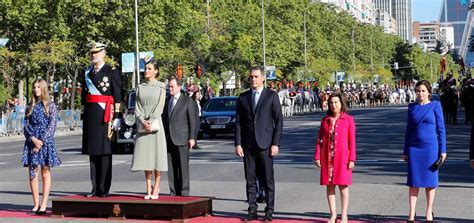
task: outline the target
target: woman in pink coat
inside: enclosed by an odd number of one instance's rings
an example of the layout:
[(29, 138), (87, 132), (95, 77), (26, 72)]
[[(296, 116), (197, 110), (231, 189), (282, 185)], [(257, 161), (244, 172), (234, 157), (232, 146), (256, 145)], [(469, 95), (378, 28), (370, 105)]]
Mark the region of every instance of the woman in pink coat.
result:
[(346, 114), (348, 110), (341, 93), (337, 92), (328, 97), (329, 105), (326, 117), (322, 119), (315, 150), (314, 160), (317, 167), (321, 168), (321, 172), (320, 185), (327, 185), (327, 197), (331, 216), (328, 222), (336, 222), (337, 217), (336, 208), (335, 188), (338, 184), (341, 196), (341, 222), (348, 222), (348, 215), (347, 215), (349, 196), (349, 187), (352, 183), (352, 169), (355, 164), (356, 155), (355, 134), (355, 124), (352, 116)]

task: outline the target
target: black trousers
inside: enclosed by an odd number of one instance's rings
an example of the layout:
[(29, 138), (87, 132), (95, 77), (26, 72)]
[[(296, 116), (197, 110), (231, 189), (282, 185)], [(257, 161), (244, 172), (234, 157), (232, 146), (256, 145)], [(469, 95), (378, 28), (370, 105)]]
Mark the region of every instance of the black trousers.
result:
[(101, 195), (108, 194), (110, 190), (112, 177), (112, 154), (108, 155), (89, 155), (90, 161), (90, 172), (91, 176), (92, 192), (99, 196)]
[(189, 196), (190, 190), (189, 165), (189, 154), (190, 154), (188, 146), (178, 146), (171, 144), (173, 143), (168, 143), (168, 154), (167, 152), (168, 160), (168, 180), (170, 192), (172, 196)]
[(265, 193), (266, 206), (265, 211), (274, 212), (274, 205), (275, 187), (274, 178), (273, 159), (270, 155), (270, 149), (261, 149), (256, 146), (253, 148), (244, 148), (244, 166), (246, 182), (248, 202), (249, 206), (248, 211), (256, 211), (258, 207), (256, 202), (257, 196), (257, 178), (258, 176), (259, 186), (264, 189)]

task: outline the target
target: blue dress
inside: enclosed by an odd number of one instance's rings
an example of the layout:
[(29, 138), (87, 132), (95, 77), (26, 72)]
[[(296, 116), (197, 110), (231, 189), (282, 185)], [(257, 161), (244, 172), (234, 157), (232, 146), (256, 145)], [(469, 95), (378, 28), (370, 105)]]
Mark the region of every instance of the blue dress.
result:
[(413, 187), (438, 187), (438, 170), (434, 170), (432, 166), (437, 160), (441, 153), (446, 153), (446, 139), (443, 115), (441, 104), (437, 101), (431, 101), (431, 102), (423, 105), (416, 103), (409, 104), (408, 112), (407, 127), (405, 135), (404, 154), (408, 156), (408, 170), (407, 185)]
[[(49, 116), (46, 115), (44, 106), (42, 102), (37, 102), (33, 108), (33, 110), (30, 116), (25, 118), (24, 135), (26, 139), (21, 163), (25, 167), (29, 167), (31, 179), (35, 177), (34, 170), (37, 166), (47, 166), (52, 167), (59, 166), (61, 162), (57, 154), (54, 143), (54, 135), (56, 128), (57, 107), (53, 102), (49, 102)], [(32, 152), (35, 146), (31, 139), (33, 136), (42, 141), (43, 141), (43, 147), (36, 153)]]

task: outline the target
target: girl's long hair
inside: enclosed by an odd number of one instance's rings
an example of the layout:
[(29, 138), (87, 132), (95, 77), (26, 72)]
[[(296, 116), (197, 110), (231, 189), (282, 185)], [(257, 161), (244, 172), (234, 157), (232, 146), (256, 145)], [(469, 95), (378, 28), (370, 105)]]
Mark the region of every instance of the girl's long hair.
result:
[[(45, 112), (46, 116), (49, 116), (49, 103), (50, 99), (48, 89), (48, 85), (46, 81), (43, 79), (39, 78), (35, 80), (32, 86), (32, 103), (29, 110), (27, 114), (27, 116), (28, 118), (31, 114), (37, 101), (38, 102), (40, 101), (42, 102), (44, 107), (45, 107)], [(34, 88), (35, 84), (39, 84), (40, 90), (41, 88), (41, 92), (40, 96), (36, 96), (34, 92)]]

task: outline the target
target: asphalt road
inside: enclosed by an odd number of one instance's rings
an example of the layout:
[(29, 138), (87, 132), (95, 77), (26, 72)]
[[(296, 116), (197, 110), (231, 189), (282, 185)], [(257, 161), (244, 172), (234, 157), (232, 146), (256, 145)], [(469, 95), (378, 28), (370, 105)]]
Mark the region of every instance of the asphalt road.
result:
[[(357, 161), (353, 176), (353, 184), (350, 188), (350, 200), (349, 213), (351, 219), (368, 220), (405, 220), (408, 209), (408, 189), (405, 185), (407, 165), (402, 161), (403, 142), (406, 125), (406, 105), (378, 108), (354, 109), (349, 113), (355, 117), (357, 137)], [(275, 217), (308, 218), (328, 218), (328, 210), (325, 194), (325, 187), (319, 185), (319, 170), (313, 165), (314, 144), (320, 121), (324, 113), (313, 114), (288, 118), (284, 120), (284, 134), (279, 156), (275, 160), (276, 194)], [(242, 217), (246, 214), (244, 171), (242, 160), (234, 154), (233, 135), (224, 135), (214, 139), (204, 139), (198, 142), (202, 149), (191, 151), (191, 195), (214, 196), (213, 208), (215, 215)], [(448, 160), (440, 172), (440, 185), (437, 191), (434, 209), (437, 220), (471, 222), (474, 218), (474, 170), (470, 169), (467, 161), (470, 131), (470, 124), (447, 125)], [(0, 140), (0, 209), (31, 209), (32, 202), (28, 182), (28, 171), (20, 165), (23, 140), (17, 137), (10, 140)], [(60, 196), (86, 193), (90, 191), (89, 165), (88, 156), (80, 155), (81, 135), (56, 136), (57, 149), (63, 164), (52, 169), (53, 181), (51, 196)], [(113, 159), (113, 174), (112, 193), (124, 193), (143, 194), (145, 189), (144, 173), (130, 171), (131, 155), (115, 155)], [(417, 210), (418, 216), (424, 216), (425, 197), (421, 190)], [(165, 194), (169, 193), (166, 175), (164, 172), (159, 193)], [(460, 112), (460, 123), (465, 122)], [(264, 204), (258, 209), (263, 210)]]

